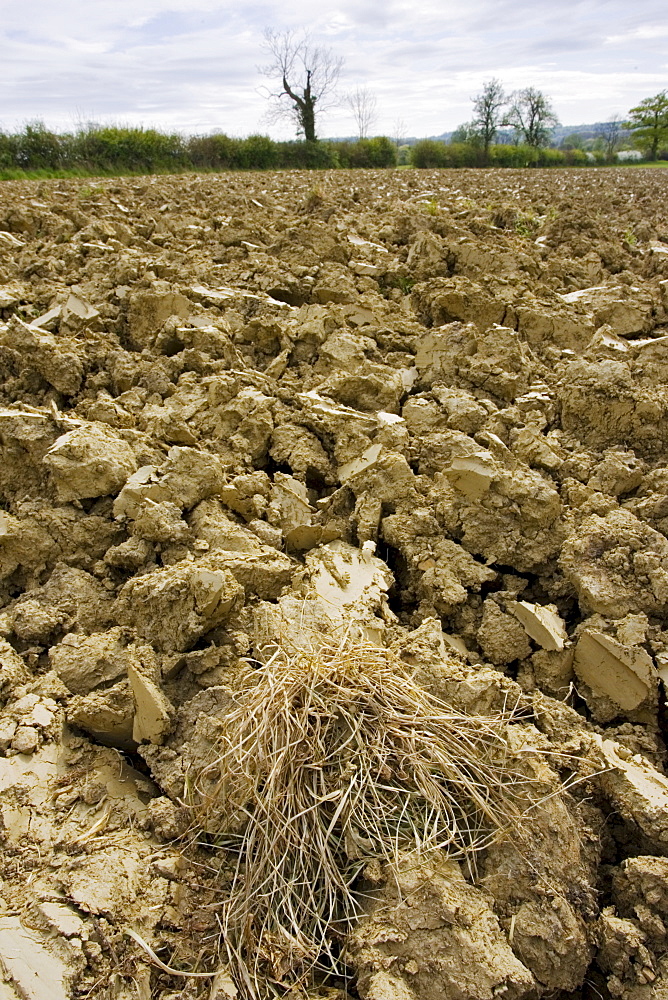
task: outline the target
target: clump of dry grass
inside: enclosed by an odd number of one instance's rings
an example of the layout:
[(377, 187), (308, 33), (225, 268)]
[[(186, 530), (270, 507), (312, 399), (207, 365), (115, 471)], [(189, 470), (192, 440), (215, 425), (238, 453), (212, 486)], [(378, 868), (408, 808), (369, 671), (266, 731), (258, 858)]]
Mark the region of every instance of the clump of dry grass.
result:
[(242, 992), (257, 997), (261, 981), (283, 982), (306, 977), (315, 967), (338, 970), (337, 948), (361, 908), (354, 882), (371, 859), (395, 865), (403, 852), (445, 850), (452, 856), (469, 857), (503, 832), (516, 828), (525, 805), (527, 779), (515, 769), (505, 733), (510, 713), (494, 718), (468, 717), (436, 699), (418, 685), (405, 664), (387, 650), (346, 641), (287, 656), (279, 651), (257, 673), (256, 681), (243, 692), (235, 711), (228, 717), (220, 753), (199, 779), (198, 823), (234, 854), (232, 885), (221, 904), (222, 942)]

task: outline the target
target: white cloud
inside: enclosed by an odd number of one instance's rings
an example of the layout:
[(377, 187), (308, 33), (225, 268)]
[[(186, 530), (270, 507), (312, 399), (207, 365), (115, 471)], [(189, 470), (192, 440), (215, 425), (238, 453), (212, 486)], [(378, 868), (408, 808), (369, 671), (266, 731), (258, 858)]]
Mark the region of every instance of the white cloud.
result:
[[(644, 97), (665, 87), (665, 47), (660, 40), (668, 35), (662, 0), (641, 0), (634, 10), (622, 0), (564, 0), (554, 9), (526, 0), (384, 0), (290, 0), (260, 0), (244, 3), (213, 0), (45, 0), (32, 0), (31, 4), (4, 3), (0, 40), (6, 84), (3, 96), (3, 124), (6, 129), (38, 116), (54, 127), (67, 128), (80, 117), (121, 121), (198, 132), (219, 128), (239, 135), (261, 129), (266, 103), (258, 90), (264, 81), (255, 68), (266, 61), (261, 46), (265, 26), (304, 28), (346, 60), (341, 83), (346, 90), (362, 83), (377, 93), (381, 128), (389, 132), (396, 118), (405, 118), (410, 135), (438, 134), (471, 117), (471, 100), (484, 81), (495, 75), (510, 89), (531, 84), (547, 92), (563, 122), (576, 124), (606, 117), (614, 110), (623, 112)], [(329, 119), (323, 131), (340, 135), (352, 130), (351, 117), (340, 110)]]
[(605, 43), (611, 45), (629, 45), (639, 41), (643, 41), (659, 39), (668, 37), (668, 24), (650, 24), (641, 26), (631, 30), (624, 34), (610, 35), (605, 38)]

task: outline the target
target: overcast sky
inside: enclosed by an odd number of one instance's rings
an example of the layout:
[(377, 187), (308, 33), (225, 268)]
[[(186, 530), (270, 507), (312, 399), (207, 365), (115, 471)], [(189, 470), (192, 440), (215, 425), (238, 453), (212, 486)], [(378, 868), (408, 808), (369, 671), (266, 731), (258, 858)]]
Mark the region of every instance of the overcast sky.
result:
[[(8, 130), (37, 117), (53, 128), (67, 129), (84, 120), (138, 124), (195, 133), (220, 130), (239, 136), (261, 131), (277, 137), (289, 136), (289, 130), (263, 121), (266, 104), (257, 67), (268, 60), (262, 49), (263, 29), (309, 29), (314, 39), (345, 59), (341, 89), (366, 86), (377, 95), (379, 116), (375, 131), (394, 134), (396, 120), (404, 119), (407, 135), (426, 136), (451, 130), (471, 116), (471, 98), (491, 76), (499, 78), (508, 90), (532, 84), (547, 93), (563, 124), (589, 123), (622, 113), (643, 98), (668, 87), (668, 9), (662, 0), (426, 0), (205, 0), (0, 0), (0, 24), (2, 61), (0, 127)], [(350, 113), (339, 109), (320, 126), (321, 135), (354, 134)]]

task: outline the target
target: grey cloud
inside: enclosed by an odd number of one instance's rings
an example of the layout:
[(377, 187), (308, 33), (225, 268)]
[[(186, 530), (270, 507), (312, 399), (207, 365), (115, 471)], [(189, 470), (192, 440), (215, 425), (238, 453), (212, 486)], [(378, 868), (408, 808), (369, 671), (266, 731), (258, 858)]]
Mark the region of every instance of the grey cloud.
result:
[[(665, 20), (660, 0), (646, 0), (634, 10), (620, 0), (563, 0), (553, 11), (528, 0), (472, 0), (465, 6), (454, 0), (322, 0), (316, 7), (311, 0), (269, 0), (241, 5), (230, 0), (83, 0), (35, 0), (29, 5), (11, 7), (1, 35), (6, 84), (3, 112), (5, 124), (35, 116), (59, 123), (71, 120), (82, 103), (97, 116), (137, 121), (169, 128), (220, 128), (239, 133), (255, 129), (267, 105), (257, 91), (263, 82), (255, 67), (263, 62), (262, 31), (266, 26), (311, 28), (315, 37), (346, 58), (343, 81), (346, 88), (361, 82), (377, 91), (387, 118), (404, 117), (415, 135), (444, 131), (470, 116), (470, 100), (487, 78), (498, 76), (509, 89), (528, 84), (542, 87), (552, 98), (563, 120), (592, 120), (607, 113), (609, 103), (627, 105), (660, 88), (657, 81), (665, 79), (665, 39), (637, 39), (632, 33)], [(642, 55), (645, 77), (628, 76), (628, 101), (620, 92), (619, 70), (630, 56), (636, 65)], [(621, 46), (604, 46), (605, 34), (629, 38)]]
[(600, 42), (586, 36), (581, 36), (576, 33), (555, 36), (545, 39), (525, 43), (522, 54), (527, 55), (532, 53), (539, 56), (555, 57), (560, 55), (591, 50)]

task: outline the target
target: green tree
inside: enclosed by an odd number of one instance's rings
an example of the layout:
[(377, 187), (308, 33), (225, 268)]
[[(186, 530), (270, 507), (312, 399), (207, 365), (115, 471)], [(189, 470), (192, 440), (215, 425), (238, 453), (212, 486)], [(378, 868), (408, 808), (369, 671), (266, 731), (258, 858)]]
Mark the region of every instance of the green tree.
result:
[(504, 119), (503, 124), (512, 126), (528, 146), (538, 149), (547, 145), (549, 141), (553, 127), (559, 124), (559, 120), (548, 99), (542, 92), (532, 87), (528, 87), (515, 92), (511, 97), (511, 105)]
[(483, 147), (485, 163), (488, 159), (490, 146), (494, 141), (498, 129), (502, 122), (502, 110), (508, 100), (501, 84), (497, 79), (494, 78), (483, 84), (483, 91), (473, 99), (474, 109), (474, 116), (469, 126), (471, 133), (476, 136)]
[(298, 37), (292, 31), (278, 32), (268, 28), (264, 35), (264, 46), (272, 58), (272, 62), (259, 70), (262, 74), (279, 82), (280, 89), (266, 94), (271, 103), (267, 116), (271, 122), (281, 119), (291, 120), (296, 126), (298, 134), (302, 134), (307, 142), (315, 142), (317, 120), (324, 110), (335, 102), (334, 92), (343, 63), (343, 59), (335, 57), (330, 49), (313, 45), (309, 35), (305, 33)]
[(650, 160), (656, 160), (660, 144), (668, 141), (668, 92), (664, 90), (654, 96), (646, 98), (629, 111), (629, 119), (626, 127), (633, 130), (633, 142), (639, 149), (643, 150)]
[(453, 132), (450, 138), (451, 144), (463, 143), (478, 144), (480, 140), (478, 135), (472, 122), (466, 122), (459, 125)]
[(565, 150), (582, 149), (583, 147), (583, 139), (579, 132), (573, 132), (563, 138), (560, 144), (561, 148)]

